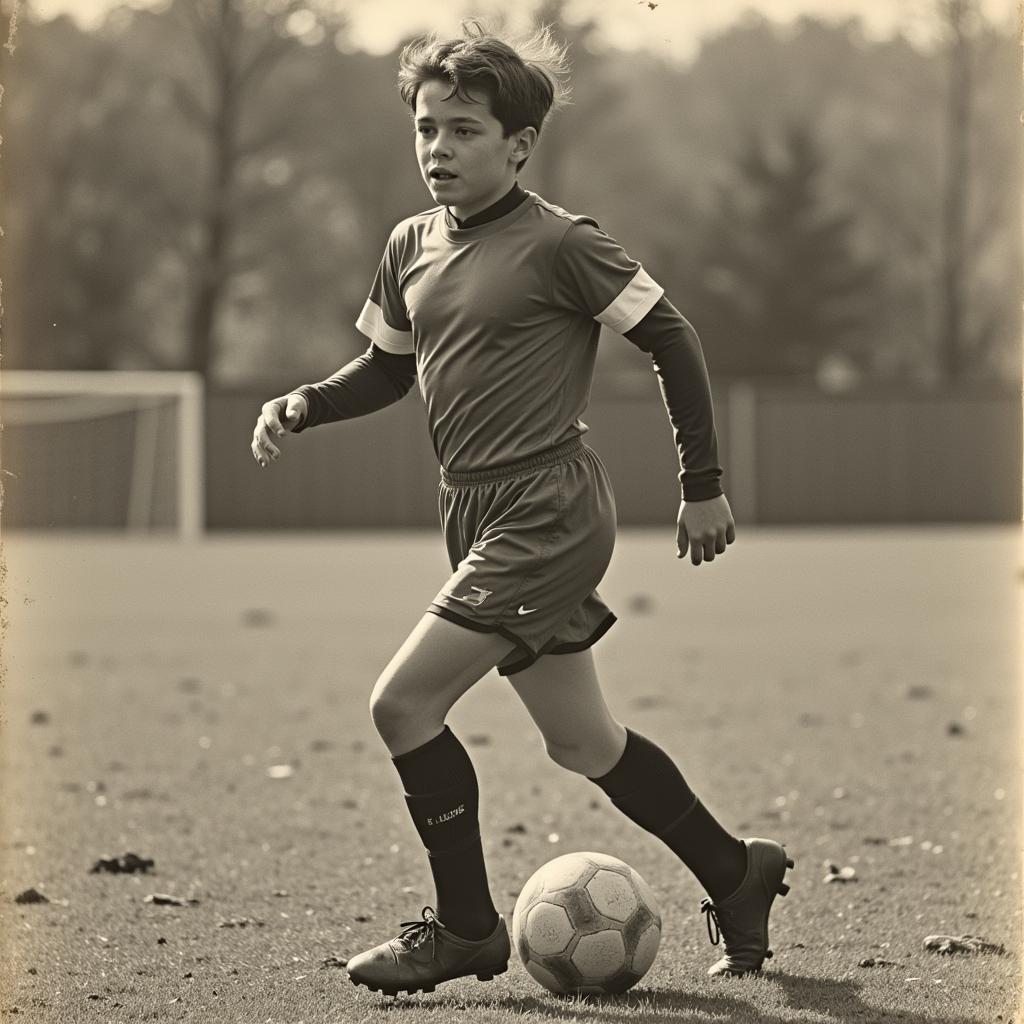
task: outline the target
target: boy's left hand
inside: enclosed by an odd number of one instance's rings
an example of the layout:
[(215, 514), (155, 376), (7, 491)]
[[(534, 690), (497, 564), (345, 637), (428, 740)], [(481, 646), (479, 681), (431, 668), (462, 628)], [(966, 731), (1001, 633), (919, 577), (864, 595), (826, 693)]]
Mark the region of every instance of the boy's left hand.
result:
[(679, 510), (677, 533), (677, 556), (682, 559), (689, 548), (693, 565), (700, 565), (702, 561), (712, 562), (717, 554), (724, 554), (727, 545), (733, 543), (735, 536), (735, 522), (727, 499), (724, 494), (714, 498), (697, 502), (682, 502)]

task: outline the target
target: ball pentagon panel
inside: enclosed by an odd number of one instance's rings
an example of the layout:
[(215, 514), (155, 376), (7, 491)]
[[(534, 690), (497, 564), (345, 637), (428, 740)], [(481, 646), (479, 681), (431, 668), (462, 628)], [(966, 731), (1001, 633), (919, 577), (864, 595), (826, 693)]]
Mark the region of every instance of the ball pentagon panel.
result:
[(575, 930), (565, 909), (552, 903), (541, 902), (534, 905), (528, 912), (525, 924), (526, 943), (530, 951), (540, 956), (551, 956), (562, 952), (567, 949), (575, 934)]
[(603, 868), (598, 870), (585, 886), (597, 910), (607, 918), (620, 923), (626, 922), (636, 910), (639, 904), (631, 878), (618, 871)]
[(585, 885), (596, 869), (596, 865), (584, 854), (571, 853), (561, 856), (549, 862), (543, 869), (543, 892), (553, 892), (571, 887)]
[(601, 981), (618, 973), (625, 966), (626, 952), (621, 932), (616, 929), (611, 929), (583, 936), (579, 940), (570, 958), (585, 981)]

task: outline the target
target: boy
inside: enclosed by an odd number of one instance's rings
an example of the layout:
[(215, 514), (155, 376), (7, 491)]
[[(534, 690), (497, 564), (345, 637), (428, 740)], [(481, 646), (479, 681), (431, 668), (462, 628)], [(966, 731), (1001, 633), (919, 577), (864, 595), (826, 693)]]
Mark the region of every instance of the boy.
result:
[(610, 560), (615, 532), (614, 498), (602, 463), (580, 439), (601, 323), (619, 332), (652, 356), (681, 454), (683, 499), (677, 524), (678, 556), (711, 563), (734, 539), (735, 525), (721, 486), (709, 385), (697, 335), (648, 274), (588, 217), (571, 215), (518, 186), (517, 174), (532, 153), (547, 114), (564, 96), (565, 55), (544, 29), (515, 49), (469, 22), (458, 40), (426, 38), (409, 43), (400, 56), (399, 90), (413, 112), (419, 168), (437, 206), (401, 222), (393, 231), (357, 327), (372, 340), (369, 350), (326, 380), (265, 403), (255, 429), (251, 451), (262, 468), (281, 455), (274, 438), (373, 411), (401, 398), (418, 379), (441, 472), (440, 509), (453, 574), (374, 685), (370, 711), (404, 786), (408, 808), (428, 854), (438, 899), (399, 935), (348, 962), (352, 981), (386, 993), (430, 991), (440, 982), (472, 974), (485, 981), (506, 969), (510, 948), (506, 924), (491, 902), (479, 834), (477, 783), (471, 760), (444, 720), (457, 699), (493, 667), (508, 678), (538, 726), (554, 762), (592, 779), (629, 818), (662, 839), (696, 876), (710, 896), (702, 902), (713, 944), (724, 935), (725, 955), (709, 970), (712, 975), (756, 972), (768, 955), (768, 913), (791, 862), (777, 842), (735, 839), (708, 813), (663, 749), (614, 720), (601, 695), (590, 648), (615, 620), (595, 590)]

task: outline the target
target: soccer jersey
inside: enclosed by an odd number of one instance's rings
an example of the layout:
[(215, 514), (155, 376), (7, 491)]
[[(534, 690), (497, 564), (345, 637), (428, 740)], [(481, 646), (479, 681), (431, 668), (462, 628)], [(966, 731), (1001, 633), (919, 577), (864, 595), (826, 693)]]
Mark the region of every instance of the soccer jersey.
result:
[[(651, 357), (674, 431), (680, 460), (682, 492), (686, 501), (702, 501), (721, 495), (721, 477), (710, 387), (700, 342), (692, 326), (663, 294), (635, 326), (629, 327), (630, 316), (618, 326), (628, 340)], [(390, 244), (362, 318), (372, 336), (394, 349), (387, 350), (373, 341), (364, 353), (321, 382), (296, 389), (306, 400), (307, 412), (296, 433), (315, 425), (366, 415), (400, 399), (417, 381), (417, 359), (413, 325), (406, 320), (401, 331), (384, 318), (384, 308), (403, 309), (405, 304), (393, 267), (389, 265)], [(516, 184), (508, 193), (488, 208), (460, 222), (448, 208), (442, 213), (450, 228), (469, 230), (504, 219), (522, 204), (536, 198)], [(602, 245), (612, 241), (598, 232)], [(398, 293), (389, 299), (388, 288)], [(503, 231), (492, 239), (505, 239)], [(594, 222), (570, 217), (570, 221)]]
[(636, 326), (660, 299), (664, 290), (588, 217), (574, 216), (531, 193), (507, 214), (476, 227), (460, 228), (448, 224), (443, 206), (404, 220), (393, 231), (357, 327), (386, 353), (415, 353), (418, 378), (435, 452), (445, 470), (465, 471), (514, 462), (572, 439), (588, 430), (580, 417), (588, 402), (601, 323), (622, 334)]
[(573, 216), (516, 186), (496, 203), (461, 223), (443, 206), (403, 221), (393, 232), (357, 326), (372, 339), (368, 351), (320, 383), (299, 388), (308, 406), (298, 430), (371, 412), (400, 399), (419, 380), (442, 473), (438, 499), (452, 574), (428, 607), (431, 612), (474, 630), (499, 633), (516, 645), (497, 667), (504, 675), (524, 671), (545, 653), (564, 654), (589, 648), (616, 619), (595, 589), (607, 566), (615, 535), (614, 496), (601, 460), (580, 439), (602, 323), (614, 329), (651, 356), (679, 446), (684, 498), (700, 502), (721, 493), (710, 388), (698, 336), (649, 275), (589, 218)]

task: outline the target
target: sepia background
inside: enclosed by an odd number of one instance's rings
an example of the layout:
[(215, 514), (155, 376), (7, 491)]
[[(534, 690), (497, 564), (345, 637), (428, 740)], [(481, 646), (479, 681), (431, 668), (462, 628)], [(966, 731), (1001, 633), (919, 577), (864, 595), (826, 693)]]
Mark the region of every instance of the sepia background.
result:
[[(391, 1021), (511, 1024), (518, 1021), (981, 1024), (1019, 1019), (1021, 988), (1021, 211), (1020, 28), (1013, 0), (767, 0), (763, 3), (602, 0), (467, 5), (406, 0), (5, 0), (0, 7), (2, 258), (0, 665), (0, 1011), (12, 1020), (309, 1024)], [(448, 575), (436, 512), (437, 469), (417, 392), (379, 414), (285, 438), (281, 461), (261, 472), (248, 447), (262, 401), (330, 373), (368, 345), (354, 327), (392, 225), (431, 204), (415, 165), (409, 119), (394, 86), (397, 49), (420, 31), (454, 32), (467, 13), (515, 31), (544, 20), (570, 48), (575, 101), (552, 118), (521, 180), (553, 203), (592, 216), (649, 270), (698, 330), (710, 370), (726, 490), (738, 523), (736, 544), (699, 570), (676, 558), (677, 456), (650, 360), (615, 333), (602, 337), (586, 436), (610, 469), (621, 530), (601, 594), (621, 620), (594, 651), (612, 712), (667, 748), (710, 808), (737, 834), (779, 837), (796, 861), (792, 892), (772, 910), (773, 959), (762, 978), (715, 986), (696, 882), (580, 779), (552, 767), (525, 711), (493, 673), (462, 700), (450, 717), (480, 775), (482, 831), (495, 904), (507, 916), (524, 881), (551, 856), (594, 848), (627, 859), (659, 895), (663, 944), (651, 973), (623, 998), (587, 1004), (550, 997), (516, 963), (493, 985), (455, 981), (434, 995), (391, 1003), (346, 983), (343, 960), (391, 936), (433, 898), (424, 856), (365, 705), (374, 680)], [(925, 943), (933, 935), (984, 938), (983, 952), (941, 956)], [(155, 862), (148, 872), (111, 874), (90, 867), (130, 852)]]
[[(711, 373), (728, 491), (745, 523), (1011, 522), (1020, 520), (1021, 210), (1020, 51), (1011, 1), (932, 0), (700, 5), (598, 0), (472, 8), (513, 30), (544, 20), (571, 49), (575, 100), (552, 118), (522, 182), (567, 210), (590, 214), (650, 271), (699, 331)], [(181, 476), (203, 486), (200, 517), (211, 530), (433, 524), (435, 477), (418, 394), (368, 421), (311, 434), (270, 477), (255, 474), (244, 438), (265, 398), (329, 374), (367, 345), (353, 327), (392, 225), (431, 204), (413, 158), (409, 116), (394, 88), (396, 50), (417, 31), (453, 31), (468, 8), (453, 4), (198, 0), (122, 5), (105, 0), (25, 0), (4, 59), (4, 371), (177, 371), (198, 375), (206, 420), (195, 443), (175, 437), (180, 412), (167, 397), (127, 402), (132, 383), (115, 381), (87, 419), (71, 421), (68, 403), (8, 377), (5, 516), (8, 526), (173, 526)], [(622, 523), (653, 524), (675, 514), (674, 452), (648, 359), (617, 335), (604, 337), (590, 414), (591, 439), (618, 479)], [(372, 471), (380, 450), (388, 451), (397, 484)], [(158, 460), (168, 468), (167, 486), (135, 467)], [(366, 484), (355, 495), (336, 470), (341, 463)], [(303, 502), (281, 502), (283, 491), (303, 493)]]

